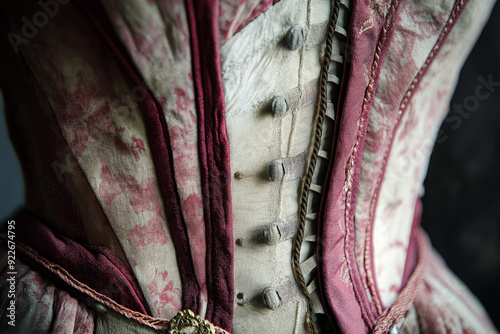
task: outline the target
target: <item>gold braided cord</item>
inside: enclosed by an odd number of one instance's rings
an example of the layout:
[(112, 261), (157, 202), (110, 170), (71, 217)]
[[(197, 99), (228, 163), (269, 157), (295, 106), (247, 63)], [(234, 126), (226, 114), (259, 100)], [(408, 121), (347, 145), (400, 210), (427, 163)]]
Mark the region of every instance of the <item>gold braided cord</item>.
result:
[[(94, 290), (87, 285), (77, 280), (72, 276), (63, 268), (39, 255), (33, 248), (21, 243), (17, 243), (17, 247), (20, 252), (29, 257), (37, 263), (56, 276), (69, 286), (93, 299), (94, 301), (99, 303), (119, 314), (133, 321), (163, 333), (167, 331), (175, 333), (175, 328), (171, 328), (170, 321), (166, 319), (156, 318), (130, 309), (123, 306), (105, 295)], [(219, 327), (215, 326), (193, 314), (191, 318), (197, 321), (196, 325), (200, 328), (204, 326), (210, 329), (209, 333), (224, 334), (229, 334), (228, 332)], [(177, 315), (177, 319), (184, 314), (193, 313), (189, 310), (183, 310)]]
[(317, 334), (318, 330), (316, 323), (314, 307), (300, 265), (300, 256), (304, 235), (307, 211), (309, 193), (320, 147), (323, 129), (323, 125), (328, 103), (327, 90), (328, 75), (332, 53), (334, 35), (337, 20), (339, 12), (340, 0), (332, 0), (332, 5), (329, 23), (327, 31), (325, 52), (320, 76), (319, 103), (317, 114), (317, 119), (313, 143), (311, 156), (300, 197), (300, 201), (297, 231), (293, 241), (292, 258), (292, 266), (294, 275), (297, 283), (300, 289), (306, 298), (307, 304), (307, 310), (306, 319), (309, 332), (313, 334)]

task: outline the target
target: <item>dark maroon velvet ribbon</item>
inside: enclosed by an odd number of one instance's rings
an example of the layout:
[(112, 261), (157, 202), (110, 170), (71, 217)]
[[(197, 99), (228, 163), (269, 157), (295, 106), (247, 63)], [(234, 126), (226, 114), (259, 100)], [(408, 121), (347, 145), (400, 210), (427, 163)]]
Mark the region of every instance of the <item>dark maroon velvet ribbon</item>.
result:
[(219, 58), (219, 29), (218, 25), (219, 7), (219, 1), (215, 0), (198, 1), (186, 0), (190, 23), (193, 66), (193, 77), (196, 91), (199, 128), (199, 150), (201, 167), (202, 187), (204, 198), (204, 211), (206, 226), (207, 262), (207, 283), (208, 301), (206, 317), (215, 324), (230, 331), (232, 326), (234, 299), (232, 215), (231, 208), (229, 146), (225, 122), (225, 108)]

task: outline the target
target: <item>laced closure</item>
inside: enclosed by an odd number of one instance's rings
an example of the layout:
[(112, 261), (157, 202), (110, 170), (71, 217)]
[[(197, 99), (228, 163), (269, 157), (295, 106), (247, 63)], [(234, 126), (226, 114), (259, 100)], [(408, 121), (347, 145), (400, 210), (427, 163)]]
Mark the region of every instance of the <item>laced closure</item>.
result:
[[(299, 201), (298, 224), (296, 233), (293, 240), (292, 257), (292, 267), (295, 279), (307, 302), (307, 310), (306, 319), (309, 332), (315, 334), (319, 332), (315, 310), (315, 302), (313, 294), (317, 289), (316, 252), (309, 256), (305, 261), (301, 262), (301, 255), (302, 245), (304, 241), (316, 242), (316, 238), (305, 238), (306, 223), (307, 219), (311, 223), (316, 222), (318, 217), (316, 208), (312, 208), (312, 203), (321, 195), (324, 176), (317, 168), (318, 158), (329, 160), (329, 152), (333, 144), (333, 124), (335, 120), (335, 104), (338, 94), (333, 94), (328, 88), (329, 84), (339, 85), (341, 80), (339, 73), (332, 73), (330, 70), (332, 62), (343, 63), (344, 57), (333, 52), (333, 44), (336, 33), (344, 40), (346, 36), (345, 29), (337, 25), (341, 3), (346, 9), (350, 9), (348, 1), (332, 0), (330, 19), (327, 26), (326, 45), (320, 73), (318, 101), (318, 108), (315, 116), (316, 120), (309, 161), (304, 179)], [(325, 118), (329, 119), (332, 124), (325, 124)], [(329, 130), (324, 133), (325, 127)]]

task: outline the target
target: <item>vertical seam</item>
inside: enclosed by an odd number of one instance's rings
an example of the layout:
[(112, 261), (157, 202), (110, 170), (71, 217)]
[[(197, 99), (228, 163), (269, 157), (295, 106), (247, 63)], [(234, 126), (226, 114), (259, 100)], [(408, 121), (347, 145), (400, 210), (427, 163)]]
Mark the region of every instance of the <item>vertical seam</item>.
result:
[[(377, 180), (375, 191), (370, 204), (370, 210), (368, 230), (369, 234), (366, 239), (365, 256), (365, 261), (367, 261), (367, 273), (370, 272), (370, 279), (369, 284), (375, 290), (375, 279), (371, 270), (373, 263), (369, 260), (372, 244), (373, 227), (377, 203), (385, 172), (395, 135), (399, 127), (403, 114), (406, 112), (409, 101), (418, 87), (422, 78), (426, 73), (428, 68), (439, 51), (444, 41), (455, 22), (455, 20), (461, 13), (465, 4), (469, 0), (456, 0), (448, 19), (431, 51), (426, 60), (412, 81), (400, 104), (397, 119), (389, 140), (390, 143), (385, 151), (382, 164), (382, 171)], [(374, 290), (371, 295), (380, 303), (377, 307), (379, 314), (382, 314), (381, 302)]]

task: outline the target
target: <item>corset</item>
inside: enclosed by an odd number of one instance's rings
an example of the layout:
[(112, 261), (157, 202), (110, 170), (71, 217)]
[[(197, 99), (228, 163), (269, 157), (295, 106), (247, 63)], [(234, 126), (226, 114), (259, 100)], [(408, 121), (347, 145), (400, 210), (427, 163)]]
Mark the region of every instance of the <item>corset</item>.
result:
[[(26, 185), (26, 205), (15, 218), (16, 242), (17, 331), (93, 333), (135, 332), (139, 333), (180, 332), (190, 326), (203, 333), (341, 333), (496, 332), (482, 307), (442, 261), (419, 226), (424, 179), (430, 154), (463, 62), (485, 22), (494, 1), (465, 0), (419, 1), (300, 0), (114, 1), (52, 1), (21, 4), (10, 0), (0, 6), (3, 15), (0, 84), (4, 94), (9, 132), (21, 163)], [(2, 268), (2, 309), (7, 309), (10, 268)], [(8, 318), (0, 320), (0, 329), (9, 329)]]

